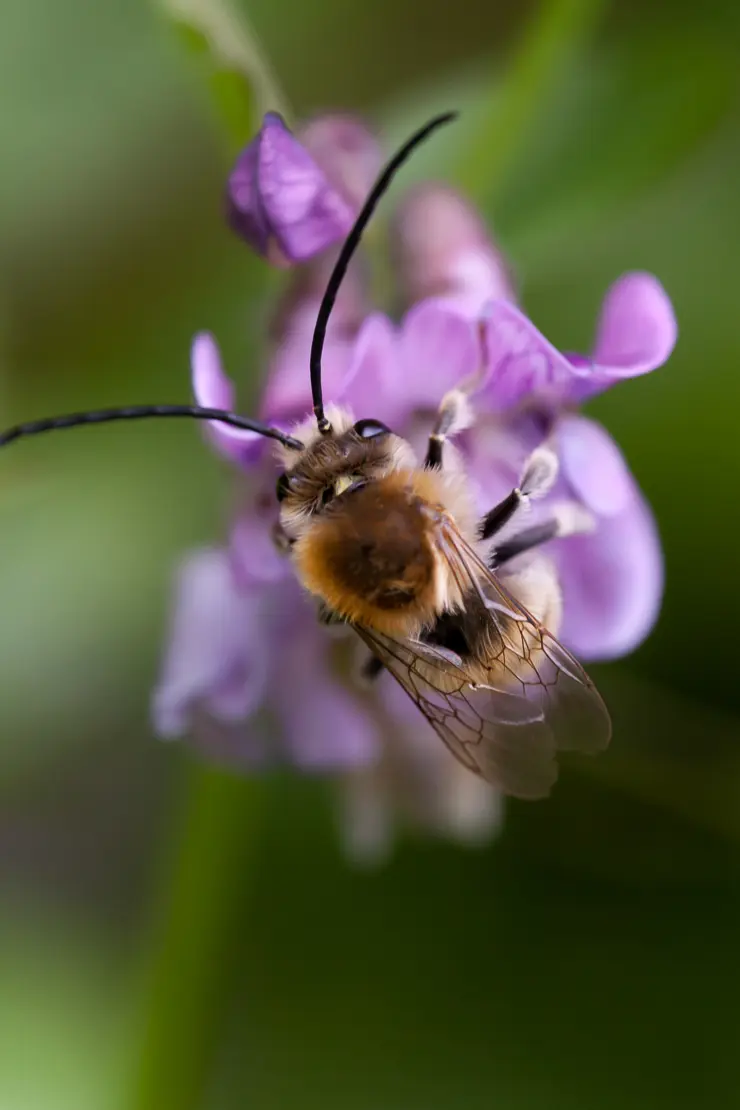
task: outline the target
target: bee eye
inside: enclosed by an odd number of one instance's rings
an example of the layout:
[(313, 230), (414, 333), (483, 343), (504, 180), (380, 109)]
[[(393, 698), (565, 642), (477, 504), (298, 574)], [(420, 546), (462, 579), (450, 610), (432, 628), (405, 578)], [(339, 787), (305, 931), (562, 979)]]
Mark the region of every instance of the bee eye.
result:
[(383, 435), (390, 434), (390, 429), (385, 425), (379, 421), (374, 419), (365, 419), (357, 422), (354, 426), (354, 431), (360, 438), (367, 439), (371, 439)]
[(276, 493), (277, 501), (282, 502), (290, 491), (290, 479), (286, 473), (282, 473), (277, 480)]

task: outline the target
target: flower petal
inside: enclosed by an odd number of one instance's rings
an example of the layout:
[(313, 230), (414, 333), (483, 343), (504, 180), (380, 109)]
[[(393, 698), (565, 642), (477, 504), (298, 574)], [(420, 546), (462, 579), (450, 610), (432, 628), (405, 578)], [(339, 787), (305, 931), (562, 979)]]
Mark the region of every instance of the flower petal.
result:
[[(294, 311), (289, 329), (271, 359), (261, 410), (262, 418), (271, 422), (290, 422), (301, 419), (311, 411), (312, 405), (310, 378), (310, 349), (318, 304), (307, 300)], [(322, 356), (322, 379), (324, 399), (327, 404), (343, 394), (352, 359), (353, 340), (339, 337), (333, 328), (327, 335)]]
[(544, 421), (538, 412), (526, 411), (503, 420), (494, 416), (481, 416), (466, 435), (465, 450), (468, 477), (476, 493), (476, 502), (482, 516), (508, 495), (520, 480), (527, 460), (535, 448), (541, 445), (548, 433), (550, 420)]
[(677, 325), (671, 302), (658, 279), (649, 273), (636, 272), (625, 275), (612, 285), (604, 300), (593, 357), (599, 366), (629, 376), (653, 370), (667, 359), (672, 351), (677, 337)]
[(412, 701), (390, 675), (383, 675), (378, 682), (378, 696), (382, 698), (387, 717), (397, 722), (398, 731), (387, 739), (387, 746), (392, 745), (392, 754), (388, 753), (388, 770), (385, 777), (386, 790), (395, 789), (394, 804), (410, 825), (427, 832), (438, 834), (468, 845), (478, 845), (488, 841), (500, 830), (503, 820), (503, 807), (501, 794), (488, 783), (476, 777), (458, 762)]
[(425, 183), (410, 190), (400, 205), (394, 222), (392, 244), (400, 282), (406, 302), (413, 303), (434, 296), (450, 297), (470, 318), (476, 318), (488, 301), (498, 299), (516, 300), (504, 260), (493, 246), (487, 229), (478, 212), (451, 188), (435, 183)]
[(438, 298), (418, 302), (407, 314), (401, 327), (400, 342), (399, 379), (394, 385), (394, 391), (408, 409), (427, 407), (436, 410), (444, 394), (481, 369), (481, 351), (474, 323), (460, 311)]
[(272, 529), (277, 521), (277, 514), (268, 515), (255, 510), (239, 514), (231, 529), (229, 548), (230, 564), (236, 585), (240, 590), (247, 591), (259, 586), (281, 581), (293, 573), (289, 559), (278, 551), (272, 539)]
[[(191, 349), (191, 363), (193, 391), (198, 404), (204, 407), (215, 408), (233, 411), (235, 396), (234, 387), (224, 372), (218, 346), (213, 336), (209, 333), (199, 333), (194, 338)], [(247, 432), (251, 437), (257, 434)]]
[[(657, 616), (662, 595), (663, 569), (660, 543), (653, 518), (617, 446), (599, 425), (583, 416), (562, 416), (557, 426), (557, 441), (562, 473), (550, 497), (531, 506), (528, 519), (533, 525), (548, 519), (548, 506), (553, 502), (576, 498), (595, 516), (596, 532), (553, 541), (546, 550), (556, 562), (563, 593), (564, 612), (559, 634), (568, 647), (585, 659), (607, 659), (627, 653), (647, 635)], [(469, 434), (469, 476), (479, 490), (479, 507), (483, 513), (502, 498), (517, 481), (526, 456), (542, 441), (543, 432), (533, 414), (521, 414), (513, 421), (481, 423)]]
[(671, 302), (659, 281), (650, 273), (635, 272), (626, 274), (611, 286), (603, 302), (594, 351), (588, 375), (576, 382), (572, 399), (581, 400), (594, 395), (620, 380), (647, 373), (662, 365), (670, 355), (677, 339), (677, 324)]
[(503, 794), (487, 782), (473, 774), (450, 755), (451, 761), (437, 797), (437, 821), (439, 830), (442, 834), (467, 846), (475, 847), (487, 844), (502, 830), (505, 816), (505, 802)]
[(407, 410), (404, 400), (403, 379), (398, 367), (399, 359), (398, 333), (392, 323), (383, 313), (374, 313), (366, 318), (355, 340), (340, 400), (349, 406), (357, 418), (373, 417), (381, 419), (392, 427), (404, 416)]
[(498, 300), (487, 306), (484, 326), (487, 372), (483, 386), (476, 396), (477, 404), (494, 411), (503, 411), (530, 399), (544, 403), (557, 404), (570, 392), (573, 380), (579, 372), (538, 330), (524, 314), (508, 301)]
[[(235, 391), (231, 382), (224, 373), (220, 353), (215, 340), (210, 333), (199, 333), (194, 338), (191, 349), (191, 364), (192, 386), (196, 402), (199, 406), (233, 411), (235, 402)], [(266, 441), (258, 433), (229, 426), (218, 421), (209, 421), (206, 426), (206, 435), (213, 447), (226, 458), (241, 464), (249, 464), (261, 455)]]
[(597, 517), (596, 532), (557, 541), (552, 545), (552, 554), (557, 562), (563, 595), (563, 622), (559, 633), (563, 641), (582, 660), (605, 660), (621, 657), (636, 648), (649, 633), (657, 618), (662, 597), (664, 574), (660, 539), (652, 513), (634, 480), (629, 477), (630, 494), (619, 512)]
[(227, 551), (220, 549), (206, 549), (191, 554), (182, 565), (177, 579), (174, 610), (168, 646), (152, 707), (155, 730), (163, 737), (177, 737), (188, 731), (197, 706), (205, 709), (215, 718), (227, 721), (242, 720), (250, 716), (263, 697), (271, 658), (266, 630), (260, 616), (258, 594), (241, 594), (235, 589)]
[(332, 183), (358, 212), (382, 167), (382, 153), (377, 139), (361, 120), (350, 115), (338, 114), (316, 116), (299, 130), (300, 140)]
[(263, 725), (256, 719), (228, 719), (215, 717), (201, 706), (194, 706), (191, 715), (191, 741), (200, 756), (233, 772), (261, 771), (274, 762), (274, 751)]
[(614, 516), (625, 510), (633, 497), (634, 483), (624, 458), (613, 440), (603, 427), (593, 420), (576, 415), (563, 417), (557, 425), (558, 453), (561, 461), (562, 473), (569, 483), (573, 491), (586, 507), (599, 516)]
[(281, 694), (275, 707), (282, 723), (284, 744), (293, 762), (303, 770), (322, 770), (355, 766), (373, 760), (379, 752), (380, 737), (377, 725), (361, 700), (335, 678), (331, 670), (330, 650), (332, 646), (332, 636), (314, 621), (293, 626), (281, 650)]
[(267, 256), (271, 234), (271, 230), (259, 196), (258, 183), (258, 168), (260, 136), (256, 136), (240, 153), (229, 176), (226, 195), (226, 214), (229, 225), (240, 236), (261, 256)]
[[(293, 267), (277, 301), (276, 308), (266, 328), (278, 343), (297, 333), (303, 334), (308, 348), (319, 309), (338, 254), (337, 249), (329, 249), (306, 263)], [(349, 339), (356, 335), (368, 311), (368, 273), (365, 259), (360, 255), (353, 258), (345, 274), (333, 304), (327, 329), (327, 343)]]
[(354, 220), (351, 206), (330, 183), (312, 157), (285, 126), (278, 115), (267, 113), (260, 136), (257, 183), (258, 194), (270, 231), (284, 254), (290, 261), (302, 261), (312, 257), (346, 235)]
[(354, 865), (366, 867), (376, 867), (386, 862), (390, 855), (393, 841), (394, 828), (393, 797), (380, 768), (374, 765), (353, 768), (341, 776), (337, 784), (337, 794), (335, 802), (336, 816), (343, 848), (348, 859)]

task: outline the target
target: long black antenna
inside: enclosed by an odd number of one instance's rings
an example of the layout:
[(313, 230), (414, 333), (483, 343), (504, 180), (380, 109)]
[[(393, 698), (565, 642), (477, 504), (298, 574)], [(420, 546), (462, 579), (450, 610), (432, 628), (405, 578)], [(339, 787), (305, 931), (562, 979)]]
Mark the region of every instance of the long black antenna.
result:
[(452, 111), (436, 116), (409, 138), (389, 162), (376, 181), (342, 247), (330, 277), (318, 312), (313, 334), (310, 355), (310, 377), (314, 412), (320, 433), (328, 435), (331, 431), (331, 426), (324, 413), (322, 390), (322, 371), (321, 360), (328, 322), (340, 287), (352, 257), (359, 244), (363, 232), (374, 212), (379, 201), (388, 188), (395, 174), (417, 146), (439, 127), (457, 118), (458, 112)]
[(184, 405), (144, 405), (96, 410), (59, 416), (16, 425), (0, 433), (0, 448), (20, 438), (55, 430), (114, 421), (142, 419), (150, 417), (186, 417), (198, 419), (216, 420), (232, 427), (248, 430), (278, 441), (286, 447), (300, 451), (304, 445), (299, 441), (275, 428), (267, 426), (257, 421), (224, 410)]

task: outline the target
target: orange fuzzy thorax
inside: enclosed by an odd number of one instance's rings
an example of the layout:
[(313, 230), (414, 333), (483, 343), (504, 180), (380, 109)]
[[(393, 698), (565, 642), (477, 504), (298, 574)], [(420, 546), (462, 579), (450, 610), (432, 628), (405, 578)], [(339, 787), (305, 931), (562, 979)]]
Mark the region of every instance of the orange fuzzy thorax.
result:
[(436, 531), (445, 508), (443, 484), (435, 471), (415, 470), (395, 470), (338, 499), (327, 512), (316, 518), (294, 546), (293, 557), (298, 577), (307, 590), (323, 600), (330, 609), (343, 618), (390, 635), (415, 635), (439, 613), (460, 601), (447, 567), (437, 550)]

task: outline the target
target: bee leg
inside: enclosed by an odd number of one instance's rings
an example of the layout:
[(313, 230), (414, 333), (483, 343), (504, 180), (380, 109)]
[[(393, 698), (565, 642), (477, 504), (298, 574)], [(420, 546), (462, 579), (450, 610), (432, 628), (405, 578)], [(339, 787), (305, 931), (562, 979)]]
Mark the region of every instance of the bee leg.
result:
[(524, 530), (510, 539), (494, 547), (488, 558), (489, 569), (495, 570), (518, 556), (557, 537), (558, 531), (554, 521), (548, 521)]
[(374, 682), (382, 672), (384, 668), (383, 664), (379, 658), (371, 653), (362, 665), (360, 672), (361, 679), (368, 683)]
[(505, 526), (522, 505), (523, 499), (521, 490), (517, 487), (482, 518), (478, 526), (478, 535), (481, 540), (486, 540), (493, 536)]
[(545, 521), (526, 529), (495, 546), (491, 552), (488, 561), (490, 568), (494, 570), (520, 555), (555, 538), (563, 538), (570, 535), (583, 534), (593, 530), (595, 523), (593, 517), (577, 503), (567, 502), (555, 507), (552, 517)]
[(330, 627), (345, 623), (342, 617), (341, 617), (322, 601), (319, 603), (317, 613), (319, 623), (324, 626)]
[(272, 537), (273, 543), (278, 552), (285, 554), (289, 553), (295, 541), (287, 535), (280, 524), (276, 523), (272, 529)]
[(479, 538), (485, 540), (495, 535), (506, 525), (520, 508), (528, 505), (530, 501), (544, 497), (552, 488), (557, 477), (558, 469), (557, 455), (549, 448), (541, 445), (532, 453), (526, 463), (520, 484), (486, 514), (479, 523), (478, 530)]
[(461, 431), (472, 423), (472, 415), (466, 393), (458, 389), (449, 391), (442, 400), (434, 426), (429, 438), (427, 451), (424, 464), (424, 469), (441, 469), (443, 458), (443, 446), (446, 439), (451, 437)]
[(424, 469), (441, 469), (442, 465), (443, 451), (443, 446), (446, 436), (433, 432), (430, 436), (424, 464)]

